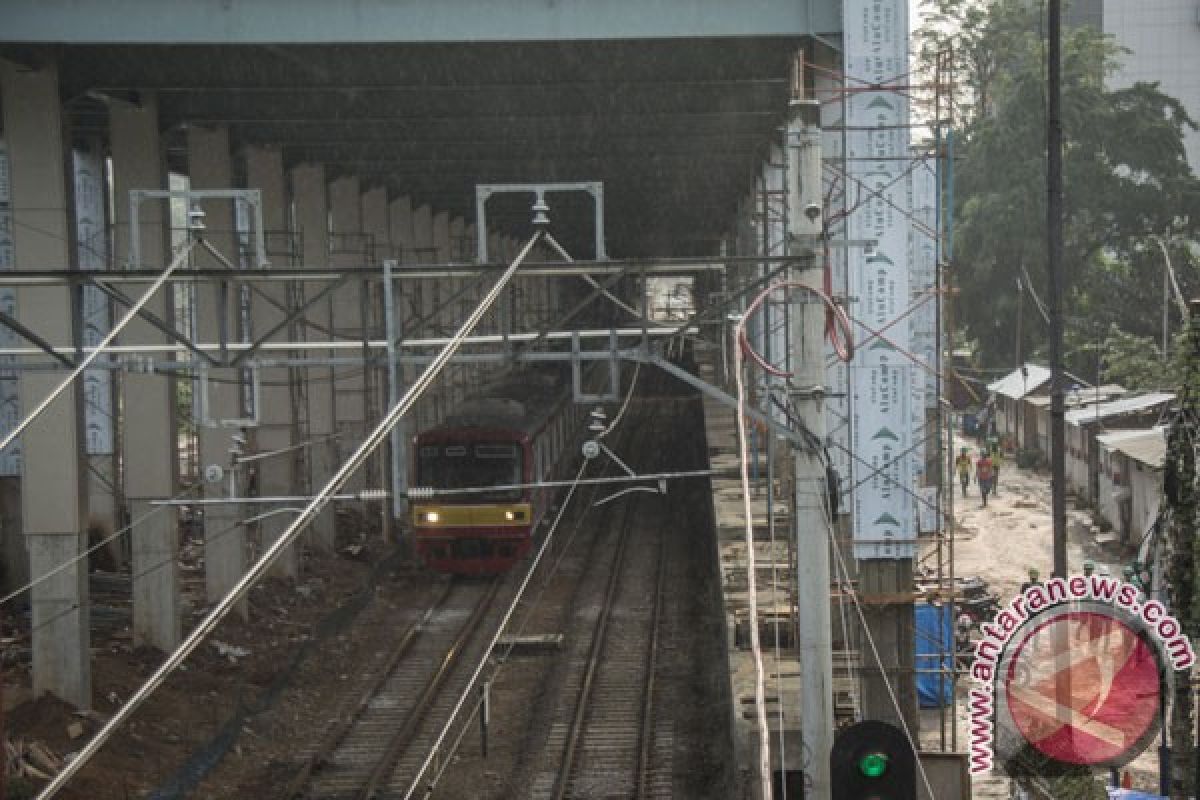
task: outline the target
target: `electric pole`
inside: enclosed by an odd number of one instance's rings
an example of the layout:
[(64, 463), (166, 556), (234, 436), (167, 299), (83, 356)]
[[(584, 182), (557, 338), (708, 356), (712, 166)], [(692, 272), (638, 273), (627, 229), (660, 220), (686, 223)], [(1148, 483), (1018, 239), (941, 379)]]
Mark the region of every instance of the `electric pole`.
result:
[[(1164, 499), (1171, 512), (1167, 574), (1168, 597), (1172, 611), (1183, 627), (1184, 632), (1194, 640), (1200, 633), (1200, 616), (1197, 609), (1195, 566), (1196, 486), (1196, 443), (1193, 436), (1200, 405), (1200, 300), (1190, 303), (1186, 352), (1179, 411), (1170, 427), (1166, 463), (1164, 467)], [(1193, 737), (1193, 696), (1189, 672), (1176, 675), (1170, 722), (1170, 797), (1174, 800), (1186, 800), (1194, 795), (1196, 788), (1196, 749)]]
[(1067, 573), (1065, 471), (1065, 417), (1062, 355), (1063, 349), (1063, 283), (1062, 262), (1063, 252), (1062, 205), (1063, 201), (1061, 95), (1061, 0), (1049, 0), (1048, 6), (1047, 145), (1047, 234), (1048, 252), (1050, 335), (1049, 349), (1051, 376), (1051, 477), (1052, 499), (1053, 567), (1055, 575), (1066, 578)]

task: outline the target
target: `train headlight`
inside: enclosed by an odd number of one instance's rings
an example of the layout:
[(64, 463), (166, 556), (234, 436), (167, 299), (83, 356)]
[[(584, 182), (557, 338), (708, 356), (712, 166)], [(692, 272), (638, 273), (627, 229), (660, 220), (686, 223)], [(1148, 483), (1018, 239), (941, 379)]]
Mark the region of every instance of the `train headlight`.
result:
[(440, 514), (436, 511), (425, 511), (422, 516), (424, 521), (428, 523), (438, 523), (440, 520)]
[(507, 510), (504, 512), (505, 520), (510, 522), (515, 520), (516, 516), (515, 512), (511, 510)]

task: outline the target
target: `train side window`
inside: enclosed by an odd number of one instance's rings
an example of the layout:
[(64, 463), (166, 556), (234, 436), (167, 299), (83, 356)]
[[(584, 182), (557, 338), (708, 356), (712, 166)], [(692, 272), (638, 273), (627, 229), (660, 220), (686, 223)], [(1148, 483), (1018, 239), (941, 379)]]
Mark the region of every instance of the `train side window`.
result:
[(445, 455), (451, 457), (464, 457), (467, 453), (467, 448), (464, 446), (450, 446), (445, 448)]
[(510, 445), (480, 444), (475, 447), (476, 456), (480, 458), (512, 459), (517, 457), (517, 446)]

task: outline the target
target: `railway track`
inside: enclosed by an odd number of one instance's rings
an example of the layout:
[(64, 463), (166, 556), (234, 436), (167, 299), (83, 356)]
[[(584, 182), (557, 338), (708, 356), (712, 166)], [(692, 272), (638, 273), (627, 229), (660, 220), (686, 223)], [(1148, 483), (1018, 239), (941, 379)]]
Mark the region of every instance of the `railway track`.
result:
[(497, 610), (494, 601), (504, 581), (499, 579), (483, 581), (448, 580), (432, 606), (413, 622), (358, 697), (341, 714), (317, 746), (311, 750), (283, 796), (308, 800), (360, 800), (388, 796), (409, 777), (425, 752), (452, 699), (485, 646), (488, 626)]
[[(466, 695), (468, 678), (486, 656), (485, 650), (524, 573), (517, 569), (494, 584), (448, 582), (437, 602), (412, 624), (388, 659), (369, 667), (353, 702), (309, 757), (286, 797), (298, 799), (520, 797), (542, 799), (724, 797), (717, 762), (707, 757), (727, 723), (720, 717), (706, 718), (696, 710), (715, 706), (696, 684), (697, 667), (713, 653), (696, 644), (692, 622), (701, 605), (692, 589), (702, 557), (688, 531), (708, 525), (692, 516), (705, 503), (696, 484), (665, 496), (630, 493), (597, 507), (591, 501), (613, 492), (592, 486), (575, 500), (574, 523), (568, 521), (535, 575), (506, 632), (512, 641), (557, 641), (514, 651), (501, 644), (481, 679), (491, 687), (491, 734), (480, 728), (479, 685)], [(678, 440), (678, 425), (670, 420), (689, 406), (659, 402), (653, 413), (633, 415), (616, 450), (646, 471), (659, 461), (702, 459)], [(468, 702), (451, 724), (446, 723), (462, 697)], [(423, 767), (418, 788), (412, 781)]]
[(637, 494), (625, 497), (621, 523), (606, 552), (597, 562), (607, 564), (607, 570), (594, 570), (580, 587), (576, 603), (584, 612), (576, 615), (567, 637), (570, 644), (564, 696), (573, 700), (561, 706), (551, 726), (529, 797), (533, 800), (561, 800), (588, 797), (670, 797), (670, 770), (655, 769), (660, 760), (656, 740), (661, 729), (656, 723), (656, 672), (666, 574), (666, 537), (660, 534), (666, 505), (658, 498), (643, 502)]

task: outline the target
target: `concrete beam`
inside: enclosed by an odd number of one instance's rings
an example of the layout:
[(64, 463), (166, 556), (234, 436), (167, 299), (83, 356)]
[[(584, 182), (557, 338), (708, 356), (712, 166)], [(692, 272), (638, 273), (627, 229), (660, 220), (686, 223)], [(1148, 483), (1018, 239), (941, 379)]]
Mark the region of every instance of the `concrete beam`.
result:
[[(151, 499), (173, 496), (176, 492), (177, 474), (174, 379), (164, 375), (129, 372), (122, 381), (125, 417), (138, 423), (122, 427), (124, 451), (137, 457), (124, 459), (124, 483), (132, 520), (143, 520), (132, 529), (133, 641), (169, 652), (181, 641), (181, 619), (178, 563), (178, 517), (174, 508), (148, 506)], [(129, 190), (166, 188), (165, 168), (159, 133), (156, 97), (143, 95), (141, 106), (114, 102), (109, 109), (110, 145), (114, 190), (116, 264), (127, 264), (130, 250)], [(166, 201), (140, 204), (140, 253), (147, 266), (165, 266), (167, 236)], [(146, 321), (136, 319), (126, 328), (130, 340), (166, 344), (169, 339)], [(161, 319), (170, 319), (171, 306), (170, 291), (162, 291), (147, 307)]]
[(525, 41), (768, 36), (795, 36), (813, 32), (830, 33), (841, 31), (840, 4), (829, 0), (742, 0), (736, 4), (723, 0), (610, 0), (604, 4), (588, 0), (510, 0), (501, 7), (490, 0), (466, 0), (456, 3), (355, 3), (353, 13), (323, 0), (293, 0), (284, 14), (275, 0), (240, 0), (236, 3), (214, 3), (209, 0), (175, 0), (167, 6), (158, 0), (109, 0), (101, 6), (80, 6), (77, 0), (6, 0), (5, 40), (14, 42), (81, 43), (236, 43), (240, 44)]
[[(294, 223), (301, 238), (305, 265), (314, 269), (325, 269), (330, 265), (329, 210), (325, 169), (319, 164), (303, 164), (291, 169), (291, 195), (294, 208)], [(327, 366), (305, 370), (304, 398), (305, 424), (298, 427), (315, 443), (307, 449), (309, 468), (309, 489), (323, 485), (338, 467), (336, 442), (330, 438), (335, 433), (332, 371)], [(332, 553), (336, 539), (335, 518), (332, 508), (328, 507), (312, 522), (310, 541), (316, 548)], [(332, 330), (332, 300), (328, 298), (308, 313), (307, 318), (326, 332)], [(323, 281), (304, 284), (304, 294), (309, 297), (325, 287)], [(307, 337), (329, 339), (328, 334), (313, 328), (307, 331)]]
[[(86, 546), (87, 499), (84, 466), (82, 394), (77, 385), (66, 391), (21, 437), (24, 457), (21, 484), (22, 529), (28, 546), (30, 572), (36, 579), (67, 562), (73, 565), (36, 585), (31, 592), (33, 689), (36, 696), (47, 691), (80, 708), (91, 707), (89, 605), (86, 558), (78, 560)], [(10, 168), (14, 252), (16, 268), (36, 264), (69, 266), (69, 225), (64, 167), (63, 130), (57, 71), (52, 67), (32, 71), (0, 59), (0, 103)], [(67, 286), (22, 288), (17, 291), (17, 320), (54, 345), (70, 345), (79, 336), (77, 309)], [(57, 372), (21, 372), (19, 394), (22, 411), (33, 409), (62, 379)]]

